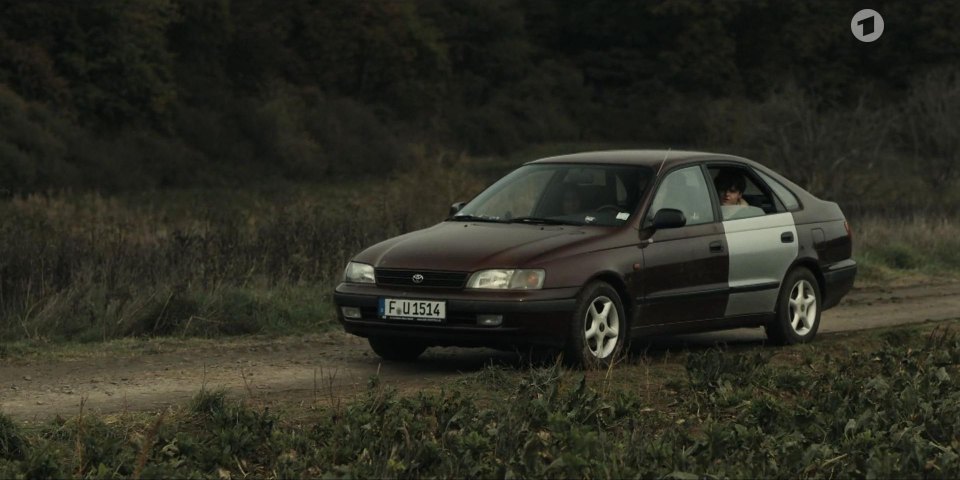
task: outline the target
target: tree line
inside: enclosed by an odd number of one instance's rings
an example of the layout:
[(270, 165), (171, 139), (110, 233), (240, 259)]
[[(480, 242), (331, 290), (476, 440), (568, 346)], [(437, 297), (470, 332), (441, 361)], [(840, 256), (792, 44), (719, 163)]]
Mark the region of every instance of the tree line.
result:
[[(145, 188), (247, 184), (267, 178), (310, 180), (385, 172), (409, 160), (412, 146), (437, 145), (478, 154), (502, 154), (543, 142), (630, 142), (660, 146), (714, 146), (772, 157), (772, 163), (792, 164), (790, 155), (835, 168), (849, 164), (869, 173), (884, 158), (908, 156), (930, 164), (938, 173), (923, 180), (937, 189), (952, 183), (960, 173), (946, 167), (956, 160), (958, 137), (945, 123), (957, 119), (960, 99), (955, 60), (960, 12), (955, 3), (878, 1), (872, 7), (883, 14), (887, 28), (878, 42), (861, 44), (850, 33), (850, 19), (860, 7), (844, 0), (743, 2), (576, 0), (299, 0), (276, 2), (245, 0), (100, 0), (95, 2), (19, 1), (0, 1), (0, 187), (19, 192), (67, 188), (119, 191)], [(801, 178), (829, 192), (829, 179)]]

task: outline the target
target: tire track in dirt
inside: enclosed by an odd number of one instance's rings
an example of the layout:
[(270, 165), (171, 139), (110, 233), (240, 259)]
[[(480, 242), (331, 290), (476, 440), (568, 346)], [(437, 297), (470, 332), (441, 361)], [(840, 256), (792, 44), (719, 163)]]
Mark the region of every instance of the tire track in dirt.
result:
[[(371, 375), (378, 375), (381, 382), (403, 389), (420, 389), (481, 368), (492, 361), (519, 364), (517, 354), (483, 349), (433, 348), (414, 364), (382, 362), (370, 351), (364, 340), (336, 331), (328, 334), (274, 339), (227, 339), (197, 348), (175, 348), (171, 351), (110, 356), (96, 355), (70, 360), (36, 360), (0, 359), (0, 412), (22, 421), (41, 420), (57, 415), (66, 417), (78, 414), (82, 400), (85, 410), (105, 414), (160, 409), (185, 403), (202, 389), (224, 389), (254, 402), (266, 404), (346, 400), (363, 389)], [(823, 314), (820, 330), (823, 334), (960, 318), (960, 282), (893, 288), (872, 288), (852, 291), (840, 305)], [(762, 343), (765, 339), (762, 329), (740, 329), (729, 331), (653, 338), (651, 348), (702, 347), (718, 343)]]

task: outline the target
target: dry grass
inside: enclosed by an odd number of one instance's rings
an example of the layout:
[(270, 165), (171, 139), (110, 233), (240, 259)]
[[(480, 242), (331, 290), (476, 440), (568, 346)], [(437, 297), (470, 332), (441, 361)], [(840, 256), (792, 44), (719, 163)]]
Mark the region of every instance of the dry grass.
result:
[(861, 266), (861, 273), (866, 281), (889, 281), (901, 275), (955, 276), (960, 269), (960, 223), (956, 216), (936, 215), (918, 215), (910, 217), (889, 217), (873, 215), (867, 215), (851, 222), (854, 235), (854, 254)]
[(420, 161), (392, 177), (356, 185), (299, 187), (273, 192), (210, 191), (158, 193), (109, 198), (94, 194), (59, 193), (18, 198), (0, 206), (4, 221), (0, 227), (0, 338), (98, 340), (133, 335), (214, 335), (303, 329), (331, 323), (329, 295), (347, 259), (371, 243), (440, 221), (453, 201), (469, 199), (485, 185), (465, 167), (471, 159), (456, 155), (420, 152)]

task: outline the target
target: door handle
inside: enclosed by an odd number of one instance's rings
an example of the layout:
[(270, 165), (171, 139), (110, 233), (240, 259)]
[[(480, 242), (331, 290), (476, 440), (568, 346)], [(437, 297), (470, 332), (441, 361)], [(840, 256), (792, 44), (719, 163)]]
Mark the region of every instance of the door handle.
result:
[(719, 253), (723, 251), (722, 241), (714, 241), (709, 244), (710, 252), (715, 253)]
[(781, 242), (784, 243), (792, 243), (794, 240), (794, 236), (793, 232), (783, 232), (781, 235)]

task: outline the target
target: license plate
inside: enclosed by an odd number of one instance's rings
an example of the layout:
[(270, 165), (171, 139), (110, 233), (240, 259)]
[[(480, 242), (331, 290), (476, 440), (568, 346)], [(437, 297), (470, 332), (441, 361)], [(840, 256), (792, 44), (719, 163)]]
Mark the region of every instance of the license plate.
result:
[(413, 320), (439, 323), (444, 321), (446, 317), (445, 305), (445, 301), (418, 300), (385, 298), (380, 298), (379, 303), (379, 317), (384, 319)]

